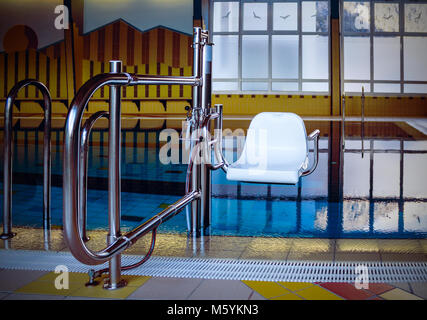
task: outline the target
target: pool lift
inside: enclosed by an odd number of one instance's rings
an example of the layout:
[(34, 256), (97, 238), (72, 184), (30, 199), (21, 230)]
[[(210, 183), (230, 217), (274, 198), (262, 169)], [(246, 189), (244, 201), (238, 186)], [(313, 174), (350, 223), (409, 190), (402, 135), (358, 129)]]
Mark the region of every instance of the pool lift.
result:
[[(93, 285), (97, 283), (95, 279), (108, 272), (109, 276), (104, 285), (105, 289), (115, 289), (125, 286), (126, 282), (121, 277), (121, 271), (136, 267), (147, 261), (154, 249), (156, 231), (159, 225), (173, 217), (188, 205), (192, 206), (188, 215), (188, 231), (194, 237), (199, 237), (210, 224), (211, 208), (211, 170), (223, 169), (227, 174), (227, 179), (263, 183), (277, 183), (294, 184), (298, 182), (299, 177), (310, 174), (315, 170), (318, 160), (318, 144), (319, 130), (316, 130), (307, 137), (304, 124), (301, 118), (291, 113), (261, 113), (252, 120), (242, 155), (236, 163), (229, 164), (224, 157), (222, 151), (222, 104), (211, 108), (211, 87), (212, 45), (209, 41), (208, 32), (194, 27), (193, 42), (193, 76), (163, 76), (130, 74), (122, 72), (122, 65), (120, 61), (110, 61), (110, 73), (100, 74), (90, 79), (80, 88), (72, 102), (66, 120), (64, 136), (63, 187), (63, 207), (64, 235), (71, 252), (78, 261), (90, 265), (99, 265), (109, 261), (108, 268), (89, 272), (90, 280), (87, 285)], [(186, 192), (183, 197), (129, 232), (122, 234), (120, 228), (120, 120), (121, 87), (138, 85), (189, 85), (193, 87), (193, 105), (188, 116), (189, 134), (185, 143), (190, 143), (190, 161), (187, 172)], [(86, 246), (84, 203), (85, 192), (86, 186), (84, 182), (86, 175), (84, 163), (88, 151), (84, 146), (91, 127), (102, 116), (106, 117), (108, 113), (98, 114), (88, 120), (81, 132), (81, 124), (84, 110), (95, 91), (106, 85), (110, 86), (109, 127), (109, 162), (108, 173), (109, 233), (107, 237), (107, 247), (97, 253)], [(140, 262), (130, 266), (121, 266), (121, 253), (151, 231), (152, 241), (149, 251)], [(314, 141), (314, 162), (309, 166), (308, 155), (308, 144), (310, 140)], [(215, 121), (214, 139), (210, 135), (211, 121)], [(212, 148), (216, 159), (215, 164), (210, 161)], [(258, 135), (262, 137), (260, 144)], [(254, 161), (255, 154), (258, 160)]]

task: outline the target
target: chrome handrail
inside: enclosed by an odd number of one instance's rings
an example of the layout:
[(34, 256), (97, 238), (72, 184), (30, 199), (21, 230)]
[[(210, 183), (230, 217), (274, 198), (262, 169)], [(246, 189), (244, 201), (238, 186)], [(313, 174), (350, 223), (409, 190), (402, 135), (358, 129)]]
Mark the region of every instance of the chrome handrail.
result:
[[(120, 278), (120, 253), (146, 234), (156, 229), (159, 225), (173, 216), (188, 204), (196, 202), (207, 207), (207, 204), (201, 196), (204, 192), (203, 181), (207, 184), (210, 180), (203, 180), (203, 173), (203, 169), (193, 175), (199, 174), (190, 191), (179, 200), (131, 231), (121, 236), (120, 229), (120, 120), (121, 87), (137, 85), (193, 85), (197, 91), (193, 113), (195, 129), (206, 134), (208, 124), (205, 120), (206, 112), (210, 106), (210, 65), (206, 61), (210, 55), (206, 47), (206, 43), (202, 43), (202, 34), (201, 29), (196, 27), (193, 46), (195, 63), (198, 67), (194, 71), (192, 77), (141, 75), (133, 75), (121, 72), (121, 61), (110, 61), (110, 73), (100, 74), (90, 79), (79, 89), (70, 106), (66, 120), (64, 137), (63, 186), (63, 205), (64, 237), (74, 257), (81, 262), (90, 265), (97, 265), (109, 261), (109, 270), (110, 278), (106, 288), (111, 289), (116, 289), (126, 284)], [(103, 113), (94, 114), (88, 121), (81, 132), (81, 124), (84, 111), (94, 92), (105, 85), (110, 85), (109, 136), (109, 172), (108, 177), (109, 219), (109, 227), (108, 244), (106, 248), (96, 252), (88, 248), (85, 243), (86, 238), (85, 231), (86, 209), (81, 208), (85, 205), (85, 190), (86, 168), (85, 163), (87, 156), (87, 141), (91, 126), (100, 117), (107, 114)]]
[(310, 174), (317, 168), (319, 156), (318, 157), (319, 151), (318, 145), (319, 143), (319, 137), (320, 131), (317, 129), (314, 131), (309, 135), (308, 134), (307, 140), (312, 141), (314, 141), (314, 148), (313, 152), (314, 158), (311, 167), (310, 167), (306, 170), (302, 172), (301, 176), (306, 176)]
[(89, 240), (86, 230), (87, 216), (87, 177), (89, 141), (90, 134), (92, 129), (94, 125), (97, 120), (103, 117), (108, 119), (109, 115), (107, 111), (98, 111), (90, 116), (86, 121), (82, 129), (81, 136), (80, 150), (79, 177), (79, 199), (80, 229), (82, 239), (85, 241)]
[(43, 161), (43, 228), (46, 232), (50, 227), (51, 187), (51, 114), (52, 100), (48, 88), (41, 82), (34, 79), (27, 79), (17, 83), (10, 91), (7, 97), (4, 112), (4, 160), (3, 169), (4, 179), (3, 186), (4, 190), (3, 213), (3, 232), (0, 236), (1, 239), (5, 240), (14, 237), (15, 233), (12, 232), (12, 159), (13, 155), (12, 144), (13, 138), (12, 134), (13, 108), (14, 103), (19, 91), (27, 86), (32, 85), (36, 87), (43, 94), (44, 110), (44, 128)]

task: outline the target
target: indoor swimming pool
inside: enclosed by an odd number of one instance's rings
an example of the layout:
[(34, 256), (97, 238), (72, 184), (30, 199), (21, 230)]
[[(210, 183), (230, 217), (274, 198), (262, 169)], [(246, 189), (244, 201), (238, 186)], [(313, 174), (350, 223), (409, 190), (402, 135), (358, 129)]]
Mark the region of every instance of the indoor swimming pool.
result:
[[(305, 122), (308, 132), (320, 128), (319, 155), (319, 166), (312, 175), (302, 178), (298, 185), (257, 184), (229, 181), (221, 170), (212, 172), (212, 223), (210, 229), (211, 235), (304, 238), (426, 238), (427, 231), (427, 136), (404, 121), (346, 121), (344, 128), (341, 121), (311, 120)], [(121, 222), (123, 230), (130, 230), (180, 198), (184, 193), (187, 163), (163, 164), (159, 159), (160, 150), (167, 142), (159, 140), (162, 129), (173, 128), (179, 133), (181, 129), (181, 120), (176, 118), (160, 119), (144, 119), (122, 120), (122, 146), (121, 171), (122, 179)], [(42, 227), (42, 215), (43, 129), (38, 120), (19, 119), (14, 125), (13, 226)], [(108, 157), (108, 122), (102, 120), (97, 123), (91, 134), (88, 165), (88, 230), (108, 229), (108, 196), (107, 191)], [(56, 120), (56, 129), (52, 129), (52, 191), (51, 220), (53, 226), (62, 226), (62, 157), (63, 129), (60, 120)], [(242, 151), (245, 133), (251, 120), (224, 119), (224, 128), (233, 134), (227, 138), (225, 156), (234, 161)], [(159, 232), (184, 234), (187, 228), (185, 210), (159, 227)], [(186, 158), (180, 141), (180, 159)]]

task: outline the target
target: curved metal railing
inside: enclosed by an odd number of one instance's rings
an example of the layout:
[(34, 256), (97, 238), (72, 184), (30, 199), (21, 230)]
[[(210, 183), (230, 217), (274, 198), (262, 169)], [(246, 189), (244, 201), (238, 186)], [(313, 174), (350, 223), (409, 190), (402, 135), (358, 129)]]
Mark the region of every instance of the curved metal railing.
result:
[(0, 236), (1, 239), (5, 240), (14, 237), (15, 233), (12, 232), (12, 160), (13, 154), (12, 147), (13, 137), (12, 133), (13, 111), (13, 107), (16, 98), (20, 90), (28, 86), (33, 85), (42, 93), (44, 105), (44, 135), (43, 158), (43, 224), (44, 230), (50, 229), (51, 186), (51, 122), (51, 110), (52, 102), (50, 93), (46, 86), (38, 80), (31, 79), (27, 79), (17, 83), (11, 90), (8, 95), (5, 106), (4, 115), (4, 150), (3, 154), (4, 160), (3, 168), (4, 180), (3, 187), (4, 191), (3, 212), (3, 232)]

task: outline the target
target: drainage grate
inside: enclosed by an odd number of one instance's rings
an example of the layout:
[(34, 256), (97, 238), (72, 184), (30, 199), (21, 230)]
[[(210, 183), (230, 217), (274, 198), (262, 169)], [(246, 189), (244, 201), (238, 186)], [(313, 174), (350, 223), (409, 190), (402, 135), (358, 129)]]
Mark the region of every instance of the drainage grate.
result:
[[(367, 266), (369, 282), (374, 283), (401, 282), (427, 282), (427, 263), (421, 262), (331, 262), (299, 261), (286, 261), (241, 260), (229, 259), (197, 258), (169, 257), (152, 257), (148, 262), (138, 268), (124, 272), (123, 274), (161, 277), (199, 278), (210, 279), (243, 280), (268, 281), (303, 282), (341, 282), (354, 283), (358, 275), (355, 270), (357, 266)], [(66, 265), (70, 272), (81, 272), (85, 273), (92, 267), (79, 263), (70, 253), (64, 252), (29, 251), (23, 250), (0, 250), (0, 268), (11, 269), (30, 270), (53, 271), (57, 265)], [(138, 261), (142, 258), (138, 256), (123, 255), (122, 260), (122, 265), (128, 265)], [(96, 266), (96, 269), (107, 266), (107, 264)]]

